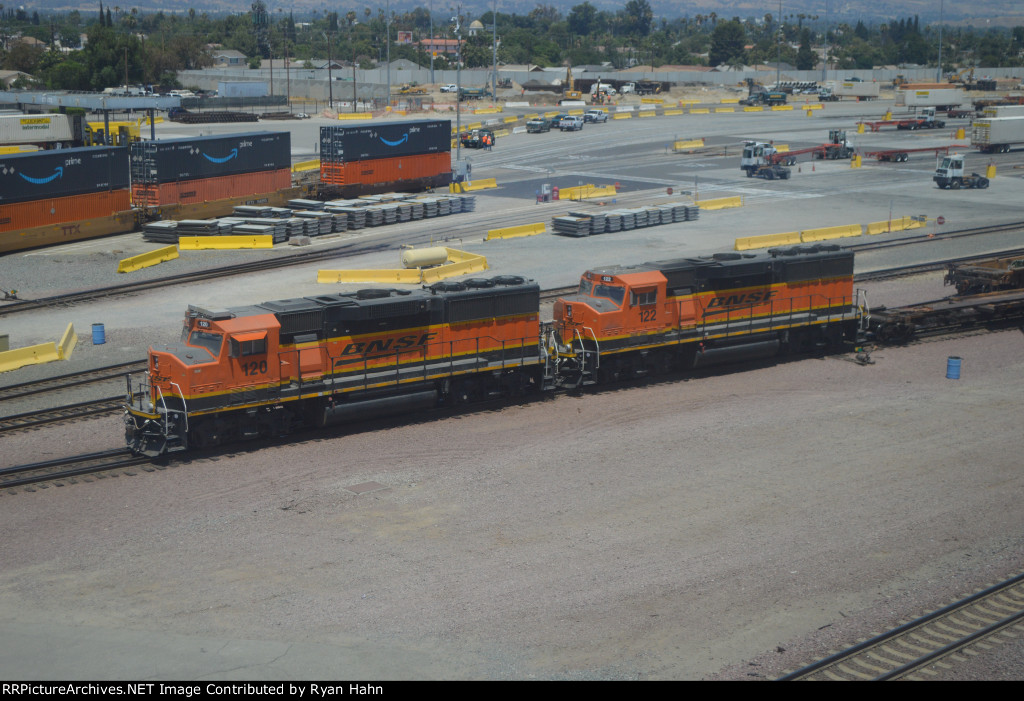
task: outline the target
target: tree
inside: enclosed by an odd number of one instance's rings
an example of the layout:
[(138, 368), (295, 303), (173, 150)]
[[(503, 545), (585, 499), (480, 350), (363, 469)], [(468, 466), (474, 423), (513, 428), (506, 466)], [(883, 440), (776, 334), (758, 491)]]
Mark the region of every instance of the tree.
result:
[(653, 20), (653, 12), (647, 0), (630, 0), (626, 4), (624, 11), (624, 16), (626, 33), (634, 36), (645, 37), (650, 33)]
[(596, 8), (588, 2), (584, 2), (583, 4), (573, 7), (567, 17), (570, 31), (577, 36), (589, 36), (594, 29), (597, 12)]
[(801, 44), (796, 59), (796, 66), (797, 70), (813, 70), (817, 62), (817, 57), (811, 48), (811, 35), (809, 29), (805, 28), (801, 32)]
[(734, 19), (716, 24), (711, 36), (711, 46), (709, 52), (709, 65), (714, 66), (728, 63), (737, 57), (741, 60), (745, 60), (745, 53), (746, 35), (742, 24)]

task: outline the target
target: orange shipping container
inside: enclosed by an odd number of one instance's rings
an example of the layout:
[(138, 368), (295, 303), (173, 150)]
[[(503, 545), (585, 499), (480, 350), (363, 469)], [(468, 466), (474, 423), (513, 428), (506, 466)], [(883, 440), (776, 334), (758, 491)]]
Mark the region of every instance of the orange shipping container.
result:
[(220, 177), (132, 187), (133, 201), (140, 206), (152, 206), (174, 204), (190, 204), (274, 192), (291, 187), (291, 169), (274, 170)]
[(451, 161), (449, 152), (436, 153), (339, 163), (321, 161), (321, 181), (327, 184), (340, 185), (372, 185), (382, 183), (396, 183), (401, 181), (432, 177), (451, 171)]
[(10, 231), (110, 216), (131, 209), (131, 198), (129, 190), (125, 189), (37, 200), (0, 205), (0, 232)]

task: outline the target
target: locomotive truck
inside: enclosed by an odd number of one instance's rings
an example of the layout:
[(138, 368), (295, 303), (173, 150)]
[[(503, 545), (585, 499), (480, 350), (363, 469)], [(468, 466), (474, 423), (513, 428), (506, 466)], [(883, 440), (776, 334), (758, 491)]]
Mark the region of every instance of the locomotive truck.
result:
[(420, 290), (371, 289), (268, 302), (229, 309), (188, 306), (179, 343), (149, 347), (147, 373), (129, 377), (125, 409), (126, 443), (133, 451), (150, 456), (390, 414), (424, 411), (500, 397), (566, 390), (734, 360), (837, 347), (855, 341), (862, 331), (864, 305), (853, 289), (853, 254), (835, 245), (815, 245), (755, 253), (723, 253), (627, 266), (599, 267), (583, 273), (577, 293), (555, 301), (552, 322), (541, 322), (538, 284), (516, 275), (438, 283)]

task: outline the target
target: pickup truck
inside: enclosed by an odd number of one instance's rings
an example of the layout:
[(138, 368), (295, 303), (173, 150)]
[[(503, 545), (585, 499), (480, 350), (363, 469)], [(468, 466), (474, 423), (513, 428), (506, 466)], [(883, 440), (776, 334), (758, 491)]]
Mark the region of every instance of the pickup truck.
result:
[(443, 93), (453, 93), (457, 92), (457, 86), (454, 84), (449, 84), (441, 86), (440, 91)]
[(527, 129), (527, 133), (542, 133), (551, 131), (552, 120), (546, 117), (541, 116), (527, 121), (526, 125)]
[(559, 122), (559, 129), (562, 131), (575, 131), (582, 130), (584, 125), (584, 121), (581, 117), (572, 115), (565, 115)]
[(583, 116), (585, 123), (605, 123), (608, 119), (608, 115), (606, 111), (599, 109), (592, 109), (586, 111)]

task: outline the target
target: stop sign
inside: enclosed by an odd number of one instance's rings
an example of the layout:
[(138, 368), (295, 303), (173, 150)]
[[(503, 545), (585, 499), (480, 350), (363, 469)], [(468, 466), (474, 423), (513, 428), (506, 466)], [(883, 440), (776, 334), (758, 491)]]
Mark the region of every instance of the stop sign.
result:
[(943, 216), (938, 216), (940, 217), (937, 217), (936, 221), (938, 225), (942, 225), (946, 222)]
[(673, 193), (673, 189), (672, 187), (668, 187), (667, 189), (667, 193), (668, 195), (672, 195)]

